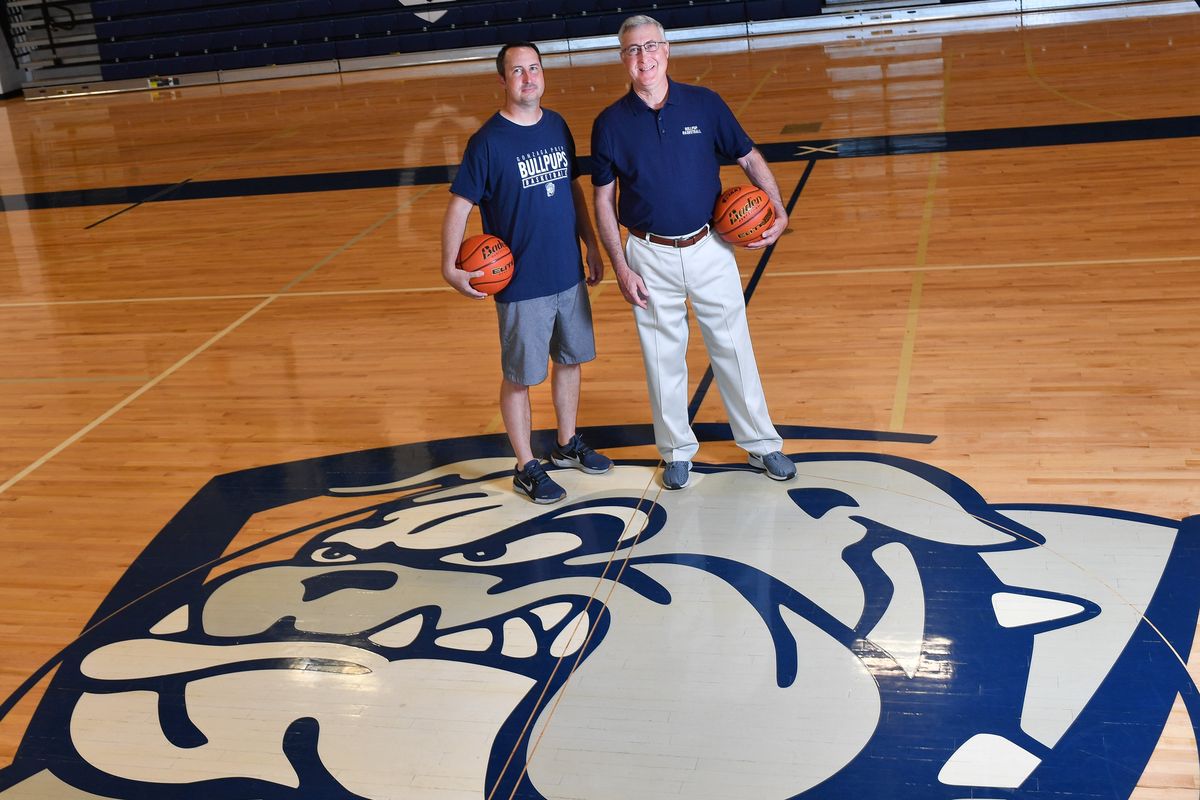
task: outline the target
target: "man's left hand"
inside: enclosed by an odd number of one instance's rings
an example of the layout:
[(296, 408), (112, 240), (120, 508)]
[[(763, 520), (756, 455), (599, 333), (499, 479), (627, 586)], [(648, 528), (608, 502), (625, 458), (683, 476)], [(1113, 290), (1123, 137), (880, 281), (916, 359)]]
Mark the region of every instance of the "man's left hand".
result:
[(764, 231), (761, 238), (752, 241), (746, 244), (747, 249), (760, 249), (768, 246), (772, 244), (783, 234), (786, 229), (788, 221), (787, 213), (780, 206), (776, 205), (774, 209), (775, 211), (775, 218), (771, 226)]
[(601, 282), (604, 272), (604, 264), (598, 248), (590, 247), (586, 247), (585, 261), (587, 268), (587, 273), (586, 282), (588, 286), (596, 286)]

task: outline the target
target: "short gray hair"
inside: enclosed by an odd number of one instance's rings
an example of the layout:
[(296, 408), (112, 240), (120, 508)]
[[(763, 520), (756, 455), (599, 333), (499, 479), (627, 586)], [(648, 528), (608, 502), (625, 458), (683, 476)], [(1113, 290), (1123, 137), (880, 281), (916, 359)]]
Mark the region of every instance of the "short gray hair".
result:
[(628, 30), (638, 27), (648, 25), (653, 25), (659, 30), (659, 34), (661, 38), (665, 39), (665, 30), (660, 22), (651, 17), (646, 15), (638, 14), (625, 19), (618, 32), (618, 38), (622, 37)]

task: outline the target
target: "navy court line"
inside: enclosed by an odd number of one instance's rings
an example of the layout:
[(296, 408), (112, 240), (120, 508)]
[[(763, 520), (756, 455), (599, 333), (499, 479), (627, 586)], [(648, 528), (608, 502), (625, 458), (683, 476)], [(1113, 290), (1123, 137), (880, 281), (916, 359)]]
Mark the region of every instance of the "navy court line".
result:
[[(712, 382), (714, 375), (712, 367), (710, 362), (688, 407), (688, 419), (689, 423), (693, 422)], [(777, 244), (778, 239), (765, 249), (744, 291), (744, 301), (748, 306), (756, 287)], [(786, 207), (786, 212), (790, 217), (801, 193), (805, 186), (815, 166), (815, 160), (810, 159)]]
[[(1152, 119), (1125, 120), (966, 131), (957, 131), (761, 144), (757, 145), (768, 162), (787, 162), (832, 158), (853, 158), (1055, 146), (1200, 137), (1200, 115)], [(424, 185), (452, 182), (458, 165), (432, 166), (274, 176), (164, 184), (57, 191), (0, 196), (0, 210), (8, 211), (187, 200)], [(590, 174), (590, 157), (580, 157), (581, 171)]]
[(0, 211), (39, 210), (70, 207), (207, 199), (410, 186), (449, 183), (457, 170), (457, 165), (410, 168), (393, 168), (359, 171), (302, 174), (205, 181), (185, 181), (177, 183), (72, 190), (0, 196)]
[(190, 178), (167, 187), (152, 196), (134, 203), (95, 222), (85, 227), (84, 230), (89, 230), (127, 212), (136, 208), (146, 202), (152, 202), (161, 198), (169, 193), (192, 181)]

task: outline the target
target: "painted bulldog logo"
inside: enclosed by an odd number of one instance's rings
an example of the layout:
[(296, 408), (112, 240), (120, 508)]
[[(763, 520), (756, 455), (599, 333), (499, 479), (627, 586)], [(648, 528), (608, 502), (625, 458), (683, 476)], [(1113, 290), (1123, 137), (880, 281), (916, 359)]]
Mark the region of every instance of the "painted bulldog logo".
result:
[(625, 462), (601, 478), (559, 471), (570, 499), (547, 510), (514, 495), (498, 440), (465, 440), (338, 457), (215, 479), (147, 552), (167, 553), (166, 539), (189, 543), (200, 567), (154, 592), (136, 570), (62, 662), (15, 763), (0, 775), (0, 798), (631, 798), (952, 798), (1128, 797), (1176, 703), (1200, 719), (1184, 663), (1198, 615), (1196, 524), (1087, 508), (992, 506), (955, 477), (916, 461), (854, 453), (797, 456), (798, 480), (779, 485), (740, 466), (699, 466), (687, 492), (657, 493), (653, 464)]

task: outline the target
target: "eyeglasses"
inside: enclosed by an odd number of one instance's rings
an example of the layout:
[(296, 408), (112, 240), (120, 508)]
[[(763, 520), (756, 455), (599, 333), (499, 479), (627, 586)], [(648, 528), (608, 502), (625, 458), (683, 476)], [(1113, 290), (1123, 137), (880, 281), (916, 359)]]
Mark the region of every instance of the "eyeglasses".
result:
[(642, 44), (637, 44), (631, 45), (620, 50), (621, 56), (627, 58), (636, 58), (641, 52), (652, 53), (657, 52), (660, 47), (669, 44), (665, 41), (649, 41)]

